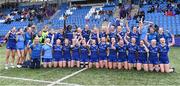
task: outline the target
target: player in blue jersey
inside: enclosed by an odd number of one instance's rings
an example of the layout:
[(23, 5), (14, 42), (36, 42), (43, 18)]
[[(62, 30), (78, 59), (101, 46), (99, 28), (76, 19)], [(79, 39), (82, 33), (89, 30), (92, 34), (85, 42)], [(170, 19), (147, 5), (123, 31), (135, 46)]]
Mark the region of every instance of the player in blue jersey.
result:
[(111, 42), (111, 38), (116, 38), (116, 34), (115, 27), (112, 25), (109, 30), (108, 37)]
[(106, 33), (105, 29), (106, 31), (105, 27), (102, 27), (102, 29), (100, 29), (99, 38), (105, 37), (106, 38), (107, 37)]
[(50, 43), (50, 39), (48, 38), (45, 39), (45, 43), (42, 47), (42, 49), (43, 55), (42, 53), (43, 58), (42, 56), (43, 67), (45, 68), (49, 67), (50, 69), (52, 66), (52, 44)]
[(151, 40), (151, 44), (148, 43), (146, 39), (146, 43), (148, 44), (149, 53), (149, 55), (148, 62), (149, 60), (148, 64), (149, 62), (149, 66), (148, 66), (150, 71), (154, 71), (154, 70), (158, 72), (160, 68), (159, 69), (159, 64), (158, 51), (157, 41), (155, 39)]
[(96, 41), (95, 40), (91, 40), (92, 44), (87, 46), (91, 47), (90, 48), (90, 55), (89, 68), (92, 68), (93, 64), (95, 64), (96, 68), (99, 68), (99, 64), (98, 53), (98, 46), (96, 45)]
[(119, 40), (119, 42), (117, 44), (116, 48), (118, 52), (118, 69), (119, 69), (123, 68), (127, 70), (128, 68), (128, 64), (127, 59), (128, 61), (127, 56), (127, 45), (125, 44), (123, 39)]
[(173, 34), (171, 34), (167, 29), (165, 32), (163, 28), (159, 28), (158, 33), (158, 41), (160, 44), (160, 39), (163, 38), (165, 39), (166, 43), (167, 44), (172, 43), (173, 39), (174, 41)]
[(28, 47), (28, 49), (29, 47), (31, 51), (32, 51), (30, 55), (31, 55), (31, 60), (30, 58), (31, 62), (30, 68), (34, 69), (35, 68), (40, 68), (40, 64), (41, 60), (40, 61), (41, 57), (41, 54), (42, 46), (39, 42), (39, 37), (35, 37), (34, 40), (34, 41), (31, 45), (27, 45)]
[(172, 43), (166, 44), (165, 38), (161, 38), (160, 40), (159, 49), (159, 57), (160, 71), (163, 72), (170, 73), (168, 72), (173, 72), (174, 70), (170, 68), (169, 59), (168, 55), (169, 51), (169, 47), (174, 45), (174, 40), (172, 40)]
[(153, 40), (154, 39), (158, 41), (158, 35), (155, 31), (153, 26), (150, 26), (149, 31), (149, 33), (147, 33), (147, 40), (150, 44), (151, 40)]
[(99, 63), (101, 64), (99, 64), (102, 69), (105, 65), (105, 68), (108, 68), (107, 56), (107, 52), (108, 44), (107, 45), (106, 40), (104, 36), (103, 38), (102, 36), (101, 41), (98, 46), (99, 50)]
[(9, 65), (9, 60), (10, 54), (11, 52), (11, 56), (12, 60), (10, 66), (12, 68), (16, 67), (14, 65), (15, 58), (16, 46), (16, 28), (14, 27), (6, 34), (5, 38), (7, 42), (6, 47), (6, 60), (5, 69), (8, 69)]
[(125, 34), (126, 33), (122, 31), (122, 27), (120, 26), (118, 26), (117, 29), (117, 34), (118, 40), (122, 40), (123, 39), (124, 41)]
[(26, 30), (25, 35), (24, 33), (25, 37), (25, 49), (24, 58), (26, 61), (26, 55), (27, 57), (30, 52), (31, 54), (31, 52), (27, 47), (27, 45), (31, 45), (32, 44), (32, 40), (33, 34), (31, 27), (28, 27)]
[(17, 63), (17, 67), (20, 68), (21, 68), (21, 64), (23, 64), (24, 58), (24, 50), (25, 46), (24, 41), (25, 39), (24, 38), (23, 29), (22, 28), (18, 29), (18, 31), (16, 37), (16, 42), (17, 40), (16, 47), (18, 56)]
[(128, 36), (130, 39), (135, 38), (136, 42), (136, 44), (140, 45), (139, 44), (140, 40), (140, 33), (139, 30), (140, 32), (139, 28), (138, 28), (135, 26), (133, 26), (132, 31), (130, 29), (128, 25), (128, 23), (126, 23), (126, 27)]
[(76, 63), (77, 68), (78, 67), (80, 67), (80, 53), (79, 55), (80, 44), (78, 40), (79, 39), (72, 39), (72, 43), (71, 47), (72, 51), (71, 63), (71, 67), (74, 67)]
[(82, 34), (83, 38), (87, 39), (86, 40), (86, 43), (89, 39), (91, 31), (90, 32), (89, 27), (86, 23), (84, 30), (82, 30)]
[(148, 71), (148, 67), (147, 54), (149, 51), (145, 44), (143, 40), (142, 41), (141, 39), (140, 44), (137, 48), (138, 53), (137, 64), (137, 70), (140, 71), (143, 67), (144, 71)]
[(59, 38), (58, 40), (57, 38), (56, 43), (53, 47), (53, 55), (54, 63), (54, 67), (60, 67), (60, 68), (64, 67), (63, 62), (63, 49), (62, 51), (63, 47), (61, 44), (61, 40)]
[(80, 51), (80, 65), (81, 67), (85, 67), (88, 68), (88, 64), (89, 58), (88, 59), (89, 50), (88, 52), (89, 49), (87, 44), (86, 43), (86, 39), (85, 38), (81, 40)]
[(64, 41), (63, 29), (60, 29), (58, 33), (57, 33), (55, 38), (58, 39), (60, 39), (62, 44)]
[(70, 44), (68, 39), (66, 39), (64, 40), (63, 51), (63, 59), (64, 57), (63, 66), (64, 64), (66, 68), (66, 64), (67, 62), (67, 66), (70, 67), (71, 67), (71, 51), (70, 53), (71, 49)]
[(95, 40), (96, 43), (98, 44), (99, 37), (98, 30), (97, 28), (94, 28), (91, 33), (90, 35), (90, 39)]
[(125, 39), (124, 39), (127, 45), (128, 50), (127, 48), (128, 52), (128, 67), (129, 71), (132, 67), (135, 67), (136, 62), (137, 58), (136, 53), (137, 51), (136, 38), (131, 38), (131, 42), (128, 42), (125, 36)]
[(116, 42), (115, 38), (111, 38), (111, 42), (108, 47), (109, 52), (108, 65), (109, 69), (113, 69), (111, 68), (115, 69), (117, 66), (116, 67), (117, 63), (117, 53), (116, 46)]

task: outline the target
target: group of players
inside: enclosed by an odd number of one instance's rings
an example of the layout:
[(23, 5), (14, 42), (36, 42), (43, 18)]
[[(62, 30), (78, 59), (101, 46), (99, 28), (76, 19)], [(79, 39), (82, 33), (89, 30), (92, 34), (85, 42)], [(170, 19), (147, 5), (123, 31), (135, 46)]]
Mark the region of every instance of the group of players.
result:
[[(166, 34), (162, 27), (157, 30), (152, 26), (149, 27), (149, 31), (143, 38), (142, 35), (143, 24), (142, 22), (137, 26), (132, 27), (132, 31), (129, 27), (127, 22), (126, 27), (118, 26), (116, 27), (112, 25), (110, 27), (102, 26), (102, 28), (94, 28), (90, 30), (87, 24), (84, 29), (78, 28), (74, 31), (67, 29), (60, 29), (59, 31), (49, 30), (46, 25), (43, 30), (38, 32), (32, 27), (27, 27), (25, 31), (21, 28), (16, 31), (16, 28), (14, 27), (9, 31), (5, 37), (6, 43), (6, 60), (5, 69), (8, 69), (10, 67), (14, 68), (15, 54), (17, 52), (18, 59), (17, 60), (17, 67), (20, 68), (23, 63), (29, 58), (25, 57), (30, 57), (31, 64), (30, 68), (40, 68), (41, 64), (42, 64), (44, 68), (58, 67), (62, 68), (67, 67), (84, 67), (91, 68), (94, 66), (97, 68), (105, 68), (114, 69), (116, 68), (121, 69), (130, 70), (135, 67), (138, 71), (143, 69), (145, 71), (156, 71), (165, 72), (169, 73), (174, 71), (174, 69), (170, 67), (168, 54), (170, 49), (169, 47), (175, 44), (173, 34)], [(11, 53), (12, 60), (11, 65), (9, 61), (10, 53)]]

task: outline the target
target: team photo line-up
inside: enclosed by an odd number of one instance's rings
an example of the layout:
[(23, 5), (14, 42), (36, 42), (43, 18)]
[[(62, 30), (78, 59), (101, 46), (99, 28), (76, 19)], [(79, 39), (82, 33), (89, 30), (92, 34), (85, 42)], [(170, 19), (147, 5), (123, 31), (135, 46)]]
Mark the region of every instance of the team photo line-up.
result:
[[(130, 28), (127, 21), (123, 26), (117, 26), (111, 25), (107, 26), (103, 26), (100, 28), (95, 27), (91, 30), (87, 24), (84, 29), (78, 27), (72, 32), (72, 27), (68, 27), (64, 29), (55, 30), (47, 28), (49, 26), (45, 26), (41, 31), (37, 31), (35, 25), (31, 25), (24, 29), (14, 27), (9, 31), (5, 37), (6, 49), (6, 58), (5, 69), (11, 68), (15, 68), (15, 54), (17, 54), (17, 68), (21, 68), (23, 63), (29, 60), (30, 62), (30, 68), (40, 68), (42, 63), (42, 68), (60, 67), (58, 68), (69, 67), (84, 67), (91, 68), (95, 65), (95, 68), (99, 68), (120, 69), (131, 70), (132, 68), (138, 70), (162, 72), (172, 72), (175, 70), (170, 66), (168, 54), (170, 47), (174, 45), (175, 43), (174, 39), (174, 35), (168, 31), (164, 31), (163, 28), (155, 28), (153, 24), (149, 25), (147, 33), (143, 33), (143, 29), (144, 25), (143, 22), (139, 22), (138, 27), (134, 26)], [(11, 56), (11, 63), (9, 60)]]

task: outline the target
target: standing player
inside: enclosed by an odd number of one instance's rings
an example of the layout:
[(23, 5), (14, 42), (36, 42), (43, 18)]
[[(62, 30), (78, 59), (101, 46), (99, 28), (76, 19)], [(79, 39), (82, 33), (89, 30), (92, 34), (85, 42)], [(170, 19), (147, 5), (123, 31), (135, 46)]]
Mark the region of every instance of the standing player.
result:
[(27, 47), (28, 43), (30, 46), (32, 43), (32, 39), (33, 35), (31, 27), (28, 27), (25, 33), (25, 51), (24, 62), (26, 60), (27, 54), (28, 56), (30, 52), (31, 53), (29, 49)]
[(12, 69), (13, 68), (15, 67), (14, 64), (15, 58), (16, 44), (16, 28), (14, 27), (13, 26), (12, 30), (11, 30), (6, 34), (5, 39), (7, 40), (6, 49), (6, 60), (5, 69), (8, 69), (9, 64), (9, 60), (10, 54), (11, 53), (12, 60), (10, 65)]
[(58, 40), (57, 38), (56, 43), (53, 47), (53, 53), (54, 63), (54, 67), (58, 67), (59, 65), (60, 68), (64, 67), (63, 62), (63, 55), (62, 48), (63, 48), (61, 44), (61, 40), (59, 38)]
[(149, 33), (147, 33), (147, 40), (150, 44), (151, 40), (155, 39), (153, 40), (156, 40), (158, 43), (158, 36), (156, 32), (155, 31), (153, 26), (150, 26), (149, 31)]
[(82, 34), (83, 38), (87, 39), (86, 40), (86, 43), (89, 39), (91, 31), (90, 32), (89, 27), (86, 23), (84, 30), (82, 30)]
[(172, 69), (170, 69), (169, 59), (168, 55), (169, 49), (169, 47), (174, 45), (174, 39), (173, 37), (172, 43), (168, 44), (166, 44), (165, 38), (161, 38), (160, 40), (159, 49), (159, 55), (160, 69), (161, 72), (166, 72), (167, 73), (175, 71)]
[(137, 49), (138, 53), (137, 67), (137, 70), (140, 71), (143, 65), (143, 67), (144, 71), (148, 71), (148, 67), (147, 56), (147, 52), (149, 52), (148, 48), (146, 46), (146, 44), (145, 46), (143, 39), (142, 41), (141, 39), (140, 44)]
[(70, 50), (71, 52), (70, 44), (68, 39), (66, 39), (64, 40), (63, 51), (63, 56), (64, 60), (63, 63), (64, 67), (66, 67), (66, 63), (67, 61), (68, 67), (71, 67), (71, 54)]
[(94, 40), (92, 40), (92, 44), (90, 46), (89, 44), (90, 50), (90, 55), (89, 68), (92, 68), (92, 66), (95, 62), (96, 68), (99, 68), (99, 64), (98, 60), (99, 62), (98, 55), (98, 46), (96, 45), (96, 41)]
[(108, 44), (107, 46), (105, 37), (102, 37), (101, 39), (101, 43), (100, 41), (98, 48), (99, 48), (99, 60), (100, 66), (102, 69), (105, 65), (105, 68), (108, 68), (107, 55), (107, 50)]
[(23, 67), (20, 65), (23, 64), (24, 56), (24, 47), (25, 49), (24, 40), (25, 40), (24, 37), (23, 31), (21, 27), (20, 30), (19, 28), (16, 36), (16, 41), (17, 41), (16, 45), (18, 57), (17, 62), (17, 67), (19, 68)]
[(98, 29), (96, 28), (94, 28), (91, 33), (90, 35), (90, 39), (95, 40), (95, 41), (98, 45), (99, 36)]
[(117, 45), (118, 57), (118, 69), (121, 69), (122, 67), (127, 70), (128, 68), (127, 55), (127, 46), (128, 45), (124, 44), (124, 40), (123, 39), (119, 40), (119, 41)]
[(120, 26), (118, 26), (117, 29), (117, 34), (118, 40), (122, 40), (123, 39), (124, 41), (125, 34), (126, 33), (122, 31), (122, 27)]
[(111, 68), (115, 69), (117, 64), (117, 53), (116, 46), (116, 42), (115, 38), (111, 38), (111, 44), (110, 42), (108, 49), (109, 47), (109, 60), (108, 61), (109, 69), (113, 69)]
[(42, 60), (43, 64), (44, 69), (45, 68), (49, 67), (50, 69), (52, 66), (52, 43), (51, 45), (50, 40), (51, 39), (47, 38), (45, 40), (45, 45), (42, 46), (43, 55), (41, 56), (43, 56)]

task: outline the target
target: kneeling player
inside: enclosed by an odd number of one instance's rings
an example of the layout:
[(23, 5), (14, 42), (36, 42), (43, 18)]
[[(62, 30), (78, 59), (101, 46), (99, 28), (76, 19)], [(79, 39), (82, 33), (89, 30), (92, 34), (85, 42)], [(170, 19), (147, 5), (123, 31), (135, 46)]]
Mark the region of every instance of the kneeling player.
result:
[(161, 72), (166, 72), (167, 73), (175, 71), (172, 69), (170, 69), (169, 60), (168, 54), (169, 50), (169, 47), (173, 45), (174, 44), (174, 40), (172, 41), (173, 42), (168, 45), (168, 43), (167, 45), (165, 39), (163, 38), (160, 39), (159, 51), (159, 55), (160, 69)]
[(143, 39), (142, 41), (141, 39), (140, 44), (137, 49), (138, 53), (137, 67), (138, 72), (140, 69), (141, 71), (142, 66), (144, 70), (144, 71), (148, 71), (147, 57), (147, 52), (149, 52), (148, 48), (146, 46), (146, 44), (145, 46)]
[(84, 38), (81, 42), (82, 45), (80, 47), (80, 63), (81, 67), (85, 67), (88, 68), (88, 59), (89, 61), (88, 56), (88, 47)]
[(58, 67), (59, 65), (60, 68), (64, 67), (63, 62), (62, 48), (61, 41), (62, 40), (58, 39), (56, 41), (56, 45), (53, 46), (53, 53), (54, 63), (54, 67)]
[(117, 57), (116, 44), (115, 38), (111, 38), (111, 45), (110, 43), (108, 49), (109, 47), (109, 60), (108, 61), (109, 69), (113, 69), (111, 68), (115, 69), (117, 64), (116, 60), (117, 62)]
[(64, 60), (63, 63), (64, 67), (66, 67), (66, 63), (67, 61), (68, 67), (71, 67), (71, 55), (70, 50), (71, 48), (70, 47), (69, 40), (67, 39), (64, 40), (63, 51), (63, 56)]
[(45, 68), (49, 67), (50, 69), (52, 66), (52, 44), (50, 44), (50, 39), (48, 38), (46, 38), (45, 43), (46, 44), (42, 46), (43, 55), (41, 56), (43, 56), (42, 60), (43, 64), (44, 69)]
[(98, 55), (98, 46), (96, 45), (96, 41), (94, 40), (92, 40), (92, 44), (90, 46), (90, 55), (89, 68), (92, 68), (92, 64), (95, 63), (96, 64), (96, 68), (99, 68), (99, 64), (98, 60), (99, 62)]
[(122, 39), (120, 40), (119, 41), (117, 45), (118, 57), (118, 69), (121, 69), (122, 67), (127, 70), (128, 69), (127, 56), (127, 45), (124, 44), (124, 40)]
[(35, 37), (34, 42), (34, 43), (29, 46), (28, 46), (31, 50), (32, 51), (31, 54), (31, 63), (30, 68), (34, 69), (35, 68), (40, 68), (40, 62), (41, 54), (42, 46), (39, 42), (39, 38), (37, 37)]
[(136, 54), (137, 50), (136, 39), (135, 38), (131, 38), (131, 43), (129, 43), (125, 38), (125, 40), (128, 45), (127, 44), (128, 48), (128, 66), (129, 70), (133, 68), (131, 67), (135, 67), (136, 61)]
[(71, 63), (71, 67), (74, 67), (76, 62), (76, 66), (79, 67), (80, 67), (80, 60), (79, 62), (80, 58), (79, 52), (80, 44), (78, 41), (78, 39), (74, 39), (73, 38), (71, 47), (72, 49), (72, 54)]

